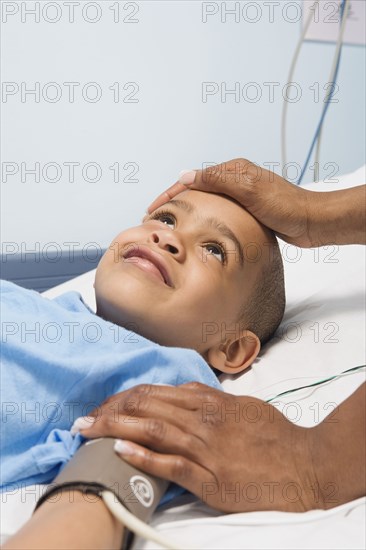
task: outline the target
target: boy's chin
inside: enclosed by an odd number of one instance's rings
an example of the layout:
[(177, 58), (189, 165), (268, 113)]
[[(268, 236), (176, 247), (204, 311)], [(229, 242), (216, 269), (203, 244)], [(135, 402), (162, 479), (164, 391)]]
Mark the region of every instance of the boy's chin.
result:
[(181, 329), (176, 336), (172, 335), (172, 326), (162, 326), (159, 330), (156, 321), (152, 324), (141, 318), (140, 314), (129, 311), (121, 311), (120, 307), (118, 310), (112, 305), (96, 298), (96, 315), (107, 321), (119, 326), (132, 333), (134, 333), (156, 344), (167, 347), (176, 347), (189, 349), (197, 351), (207, 363), (207, 359), (204, 352), (197, 346), (197, 342), (193, 342), (186, 338), (182, 338), (182, 333)]

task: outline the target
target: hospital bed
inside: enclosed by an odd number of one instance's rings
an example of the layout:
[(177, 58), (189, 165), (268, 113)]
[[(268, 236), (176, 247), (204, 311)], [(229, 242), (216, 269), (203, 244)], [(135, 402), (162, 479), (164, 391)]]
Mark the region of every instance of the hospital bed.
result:
[[(360, 246), (339, 247), (335, 246), (304, 250), (279, 242), (284, 260), (287, 302), (284, 318), (274, 338), (265, 347), (250, 369), (237, 377), (223, 375), (221, 380), (226, 391), (240, 395), (245, 394), (266, 400), (286, 391), (323, 380), (350, 368), (365, 364), (365, 249)], [(209, 508), (187, 493), (155, 512), (151, 524), (160, 532), (183, 547), (218, 549), (361, 549), (366, 548), (366, 499), (362, 498), (327, 511), (317, 510), (301, 514), (278, 512), (257, 512), (224, 515)], [(321, 421), (341, 402), (357, 389), (365, 380), (365, 368), (320, 385), (290, 393), (274, 400), (273, 404), (291, 420), (304, 427), (309, 427)], [(3, 494), (1, 505), (1, 536), (3, 542), (29, 518), (43, 487), (33, 486), (22, 492)], [(94, 275), (92, 271), (47, 291), (44, 295), (52, 297), (71, 289), (79, 291), (90, 306), (95, 306), (92, 283)], [(350, 174), (340, 177), (339, 181), (321, 182), (304, 186), (310, 189), (328, 191), (366, 183), (366, 166)], [(158, 547), (152, 543), (136, 538), (133, 548), (151, 550)]]

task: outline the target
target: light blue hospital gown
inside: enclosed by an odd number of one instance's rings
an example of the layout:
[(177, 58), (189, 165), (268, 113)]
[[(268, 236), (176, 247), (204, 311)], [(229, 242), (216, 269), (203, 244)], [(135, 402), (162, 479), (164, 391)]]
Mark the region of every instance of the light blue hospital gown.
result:
[(191, 381), (198, 381), (222, 389), (215, 375), (198, 353), (188, 349), (163, 347), (97, 316), (85, 304), (78, 292), (68, 292), (52, 300), (46, 298), (34, 291), (27, 290), (9, 282), (1, 281), (1, 431), (1, 490), (11, 490), (33, 484), (51, 482), (84, 440), (79, 434), (74, 438), (70, 433), (70, 428), (77, 417), (85, 415), (111, 395), (141, 383), (156, 383), (177, 385)]

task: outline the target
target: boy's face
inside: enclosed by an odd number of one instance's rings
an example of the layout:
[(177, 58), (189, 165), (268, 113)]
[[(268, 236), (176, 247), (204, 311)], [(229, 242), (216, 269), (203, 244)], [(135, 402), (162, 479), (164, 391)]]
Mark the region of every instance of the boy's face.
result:
[(265, 245), (268, 241), (268, 233), (253, 217), (234, 201), (226, 197), (187, 189), (172, 200), (145, 217), (141, 225), (121, 232), (113, 241), (100, 262), (97, 270), (95, 283), (97, 314), (119, 325), (127, 327), (149, 339), (165, 346), (188, 347), (204, 355), (210, 347), (231, 337), (235, 338), (239, 313), (250, 298), (253, 285), (269, 253)]

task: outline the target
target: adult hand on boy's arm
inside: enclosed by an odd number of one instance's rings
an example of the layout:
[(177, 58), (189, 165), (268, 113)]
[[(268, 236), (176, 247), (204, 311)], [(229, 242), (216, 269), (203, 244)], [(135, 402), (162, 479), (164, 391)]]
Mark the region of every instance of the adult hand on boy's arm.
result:
[[(365, 494), (364, 454), (365, 450), (365, 384), (315, 428), (302, 428), (291, 423), (271, 405), (252, 397), (230, 395), (196, 382), (176, 387), (142, 385), (111, 397), (95, 413), (96, 420), (89, 429), (81, 430), (83, 436), (92, 438), (107, 436), (133, 441), (126, 443), (123, 459), (149, 473), (175, 482), (189, 490), (212, 507), (227, 512), (238, 512), (260, 510), (277, 510), (298, 512), (318, 508), (330, 508), (356, 498)], [(147, 445), (150, 449), (140, 446)]]
[(180, 180), (159, 196), (149, 207), (149, 213), (187, 188), (225, 194), (235, 199), (262, 223), (272, 229), (281, 238), (289, 243), (302, 247), (315, 247), (330, 244), (366, 244), (365, 213), (366, 186), (359, 186), (348, 189), (328, 192), (318, 192), (308, 191), (293, 184), (273, 172), (260, 167), (245, 159), (235, 159), (225, 163), (209, 167), (204, 170), (191, 171), (183, 175)]

